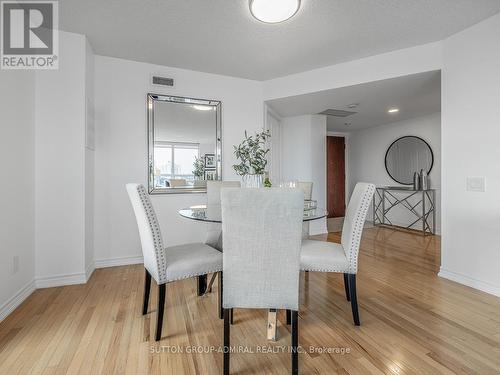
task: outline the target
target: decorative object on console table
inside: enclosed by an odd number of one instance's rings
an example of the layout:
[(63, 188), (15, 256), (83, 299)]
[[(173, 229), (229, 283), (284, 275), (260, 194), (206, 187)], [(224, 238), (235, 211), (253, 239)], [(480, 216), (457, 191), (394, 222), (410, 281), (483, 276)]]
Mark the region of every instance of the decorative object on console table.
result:
[(420, 190), (420, 176), (418, 172), (414, 172), (413, 183), (413, 189), (416, 190)]
[[(373, 223), (377, 226), (387, 226), (404, 229), (421, 231), (423, 235), (431, 235), (435, 234), (436, 217), (435, 196), (435, 190), (431, 189), (423, 190), (415, 190), (409, 187), (395, 186), (389, 187), (377, 187), (373, 202)], [(413, 215), (408, 225), (404, 225), (396, 224), (389, 214), (397, 207), (401, 207)]]
[(420, 174), (420, 190), (428, 190), (429, 188), (429, 181), (427, 172), (423, 169), (421, 169)]
[(245, 130), (245, 138), (238, 146), (234, 146), (234, 152), (236, 157), (240, 163), (233, 165), (233, 168), (238, 175), (242, 176), (243, 187), (263, 187), (265, 169), (267, 165), (267, 155), (270, 149), (265, 146), (271, 135), (268, 130), (257, 133), (253, 136), (249, 136)]

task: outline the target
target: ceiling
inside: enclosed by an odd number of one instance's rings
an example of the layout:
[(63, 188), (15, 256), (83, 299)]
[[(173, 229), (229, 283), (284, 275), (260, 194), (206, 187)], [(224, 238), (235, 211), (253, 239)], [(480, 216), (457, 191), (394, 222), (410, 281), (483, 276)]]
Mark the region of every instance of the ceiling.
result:
[[(351, 131), (363, 129), (373, 126), (400, 121), (441, 111), (441, 71), (433, 71), (351, 86), (268, 101), (267, 103), (280, 115), (284, 117), (319, 113), (327, 109), (334, 109), (358, 112), (347, 117), (339, 117), (327, 116), (328, 131)], [(399, 108), (400, 112), (393, 114), (387, 113), (389, 108)], [(355, 109), (349, 108), (349, 104), (359, 104)], [(344, 123), (349, 123), (348, 127)]]
[(254, 19), (250, 14), (246, 0), (64, 0), (59, 2), (59, 21), (60, 29), (87, 35), (96, 54), (200, 71), (260, 80), (264, 80), (417, 45), (440, 40), (472, 25), (500, 11), (500, 0), (302, 0), (302, 7), (292, 19), (279, 24), (265, 24)]
[(154, 111), (155, 129), (155, 141), (179, 142), (196, 143), (207, 145), (211, 145), (215, 149), (216, 131), (216, 112), (212, 110), (208, 111), (200, 111), (187, 104), (166, 102), (156, 102)]

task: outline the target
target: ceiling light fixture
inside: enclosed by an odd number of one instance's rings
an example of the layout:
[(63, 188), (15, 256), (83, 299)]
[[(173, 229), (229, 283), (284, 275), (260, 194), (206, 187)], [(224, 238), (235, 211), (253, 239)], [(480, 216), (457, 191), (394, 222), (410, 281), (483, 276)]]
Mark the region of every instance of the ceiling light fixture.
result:
[(212, 110), (212, 106), (200, 105), (193, 105), (193, 108), (197, 110), (203, 111), (207, 111)]
[(399, 111), (399, 109), (397, 108), (392, 108), (388, 110), (388, 113), (398, 113)]
[(277, 23), (285, 21), (294, 16), (299, 11), (301, 0), (249, 0), (249, 6), (251, 14), (258, 20), (267, 23)]

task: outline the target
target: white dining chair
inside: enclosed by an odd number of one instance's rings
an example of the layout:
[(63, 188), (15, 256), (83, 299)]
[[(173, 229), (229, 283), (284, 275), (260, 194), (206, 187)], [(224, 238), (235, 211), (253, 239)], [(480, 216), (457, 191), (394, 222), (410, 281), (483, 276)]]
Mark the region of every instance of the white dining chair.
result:
[[(312, 200), (313, 182), (297, 182), (297, 187), (303, 191), (305, 200)], [(305, 239), (309, 238), (310, 227), (310, 223), (308, 222), (304, 222), (302, 226), (302, 238)]]
[(224, 358), (224, 374), (229, 374), (230, 364), (230, 341), (230, 330), (231, 312), (233, 308), (266, 309), (291, 309), (292, 337), (292, 374), (298, 374), (298, 322), (301, 233), (303, 213), (303, 193), (298, 189), (287, 189), (277, 188), (255, 189), (251, 188), (239, 189), (224, 188), (221, 193), (222, 201), (222, 231), (224, 247), (223, 258)]
[[(240, 181), (206, 181), (207, 195), (207, 212), (214, 211), (221, 211), (221, 189), (224, 187), (232, 187), (239, 188), (241, 185)], [(205, 243), (210, 246), (219, 251), (222, 251), (222, 228), (220, 223), (207, 223), (207, 230), (205, 239)], [(198, 277), (197, 284), (197, 294), (200, 296), (207, 292), (211, 292), (213, 283), (214, 283), (217, 273), (214, 273), (207, 285), (207, 275), (202, 275)], [(219, 277), (219, 293), (220, 295), (221, 281)], [(220, 318), (222, 319), (222, 308), (219, 313)]]
[(356, 281), (356, 276), (358, 269), (358, 260), (359, 250), (365, 219), (373, 196), (375, 191), (375, 185), (368, 183), (358, 183), (356, 185), (347, 208), (345, 219), (344, 221), (340, 244), (329, 242), (310, 240), (304, 240), (302, 244), (301, 255), (301, 270), (306, 271), (343, 273), (345, 290), (347, 300), (351, 302), (354, 324), (359, 327), (360, 323), (357, 300)]
[[(161, 337), (166, 293), (166, 284), (172, 282), (205, 274), (222, 271), (222, 254), (208, 245), (201, 243), (191, 243), (165, 248), (159, 223), (148, 194), (144, 186), (140, 184), (129, 183), (126, 187), (135, 215), (138, 226), (144, 261), (145, 273), (145, 279), (143, 309), (143, 315), (147, 314), (152, 277), (158, 285), (158, 305), (155, 341), (159, 341)], [(218, 304), (222, 304), (221, 299)]]
[[(220, 210), (221, 204), (221, 189), (234, 187), (235, 188), (239, 188), (241, 185), (240, 181), (207, 181), (207, 207), (212, 210)], [(209, 223), (207, 229), (206, 238), (205, 243), (222, 252), (222, 227), (220, 223)]]

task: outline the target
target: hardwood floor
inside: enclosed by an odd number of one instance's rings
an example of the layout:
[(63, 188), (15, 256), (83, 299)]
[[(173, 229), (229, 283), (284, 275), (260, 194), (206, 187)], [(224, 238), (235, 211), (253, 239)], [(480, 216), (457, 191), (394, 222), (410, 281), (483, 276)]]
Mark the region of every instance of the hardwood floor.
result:
[[(500, 299), (437, 277), (436, 273), (439, 267), (439, 237), (429, 237), (379, 228), (365, 229), (362, 243), (358, 279), (358, 293), (362, 327), (353, 326), (349, 302), (345, 299), (342, 275), (310, 273), (301, 277), (301, 306), (299, 324), (299, 343), (305, 351), (299, 355), (300, 374), (500, 374)], [(222, 374), (222, 353), (186, 353), (191, 346), (201, 350), (222, 345), (223, 323), (217, 316), (217, 291), (206, 297), (196, 297), (196, 281), (192, 279), (168, 285), (163, 338), (157, 345), (154, 341), (155, 315), (157, 288), (153, 285), (148, 316), (142, 316), (143, 267), (138, 265), (96, 270), (88, 284), (38, 290), (0, 325), (0, 374)], [(291, 370), (290, 355), (281, 347), (290, 345), (290, 328), (285, 325), (285, 312), (279, 314), (279, 342), (271, 343), (266, 340), (266, 311), (235, 310), (235, 323), (231, 328), (231, 345), (247, 345), (253, 351), (274, 348), (276, 353), (232, 353), (231, 358), (231, 373), (248, 374), (286, 374)], [(339, 234), (329, 234), (328, 241), (339, 241)], [(178, 347), (184, 354), (175, 353)]]

